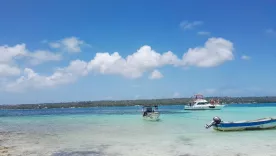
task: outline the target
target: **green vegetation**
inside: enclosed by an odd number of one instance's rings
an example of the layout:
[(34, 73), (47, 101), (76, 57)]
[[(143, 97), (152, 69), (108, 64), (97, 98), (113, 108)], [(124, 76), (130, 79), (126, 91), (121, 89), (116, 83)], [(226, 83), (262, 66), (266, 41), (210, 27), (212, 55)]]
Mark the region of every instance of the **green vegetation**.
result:
[[(92, 107), (105, 106), (124, 106), (145, 105), (183, 105), (188, 104), (191, 99), (189, 98), (172, 98), (170, 99), (155, 99), (133, 100), (124, 100), (114, 101), (110, 100), (96, 101), (85, 101), (75, 102), (53, 103), (31, 104), (6, 105), (0, 105), (0, 109), (30, 109), (61, 108), (73, 108), (71, 107), (78, 108)], [(206, 97), (207, 101), (213, 98), (215, 99), (219, 99), (221, 103), (230, 104), (237, 103), (235, 104), (244, 103), (276, 103), (276, 97), (271, 97), (265, 96), (267, 97)]]

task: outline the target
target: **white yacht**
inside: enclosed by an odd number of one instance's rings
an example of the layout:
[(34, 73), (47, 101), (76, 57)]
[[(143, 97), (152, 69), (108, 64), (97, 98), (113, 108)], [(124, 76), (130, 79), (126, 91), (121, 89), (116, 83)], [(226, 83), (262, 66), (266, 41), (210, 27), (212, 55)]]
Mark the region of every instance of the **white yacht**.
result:
[(196, 94), (192, 99), (192, 100), (189, 104), (184, 107), (185, 110), (218, 110), (222, 109), (225, 105), (219, 104), (219, 101), (211, 100), (211, 102), (209, 102), (205, 99), (204, 99), (203, 95), (199, 94)]

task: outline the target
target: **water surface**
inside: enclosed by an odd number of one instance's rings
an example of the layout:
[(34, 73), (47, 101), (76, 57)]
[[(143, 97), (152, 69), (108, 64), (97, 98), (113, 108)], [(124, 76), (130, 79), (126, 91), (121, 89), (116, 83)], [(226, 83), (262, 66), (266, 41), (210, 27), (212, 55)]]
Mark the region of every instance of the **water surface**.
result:
[(206, 130), (203, 126), (211, 121), (214, 116), (220, 116), (224, 121), (247, 120), (261, 118), (265, 117), (276, 116), (276, 104), (256, 104), (242, 105), (229, 105), (222, 110), (210, 111), (184, 111), (182, 106), (177, 105), (173, 106), (160, 106), (161, 118), (159, 122), (144, 121), (142, 118), (141, 112), (142, 108), (137, 106), (129, 107), (106, 107), (59, 109), (19, 110), (0, 110), (0, 140), (1, 146), (10, 147), (9, 152), (13, 155), (38, 155), (42, 156), (46, 155), (53, 156), (77, 155), (108, 156), (195, 156), (217, 156), (221, 155), (228, 156), (276, 156), (275, 150), (276, 144), (275, 138), (276, 134), (276, 130), (235, 132), (218, 132), (211, 129)]

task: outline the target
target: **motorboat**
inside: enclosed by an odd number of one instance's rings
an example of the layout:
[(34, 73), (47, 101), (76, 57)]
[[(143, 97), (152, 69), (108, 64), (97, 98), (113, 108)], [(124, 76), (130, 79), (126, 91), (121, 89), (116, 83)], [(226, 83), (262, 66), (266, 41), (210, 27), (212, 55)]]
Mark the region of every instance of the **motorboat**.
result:
[(154, 108), (150, 106), (144, 106), (143, 109), (143, 119), (153, 121), (158, 121), (159, 119), (160, 113), (158, 111), (158, 106), (154, 106)]
[(205, 98), (204, 100), (204, 96), (200, 94), (197, 94), (193, 96), (191, 102), (183, 108), (186, 110), (218, 110), (222, 109), (225, 105), (220, 104), (219, 101), (220, 100), (211, 100), (209, 103)]
[(212, 122), (210, 124), (206, 124), (205, 128), (207, 129), (211, 127), (213, 127), (214, 130), (223, 131), (234, 131), (251, 130), (260, 130), (276, 128), (276, 118), (274, 118), (270, 117), (253, 120), (248, 120), (232, 122), (224, 122), (218, 117), (214, 117)]

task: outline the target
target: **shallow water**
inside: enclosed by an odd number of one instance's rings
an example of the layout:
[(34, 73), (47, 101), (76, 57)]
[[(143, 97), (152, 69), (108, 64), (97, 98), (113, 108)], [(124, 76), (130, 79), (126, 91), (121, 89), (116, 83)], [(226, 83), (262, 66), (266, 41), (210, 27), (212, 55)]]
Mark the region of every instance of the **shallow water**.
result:
[(204, 127), (206, 123), (210, 123), (214, 116), (219, 116), (225, 121), (229, 121), (253, 119), (276, 116), (276, 104), (254, 104), (249, 105), (233, 105), (225, 107), (223, 110), (211, 111), (184, 111), (182, 106), (160, 106), (161, 118), (159, 122), (146, 121), (142, 119), (141, 111), (141, 107), (122, 107), (59, 109), (21, 110), (0, 110), (0, 146), (10, 147), (9, 153), (13, 155), (68, 156), (82, 155), (89, 156), (156, 156), (229, 156), (276, 156), (275, 148), (276, 146), (276, 130), (233, 132), (218, 132), (211, 129), (206, 130)]

